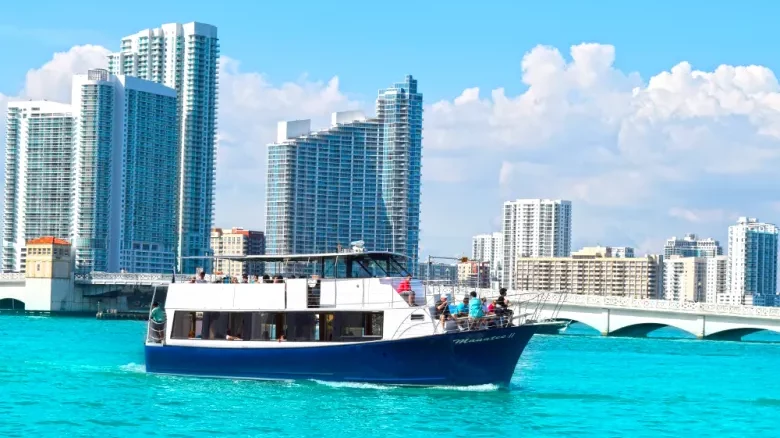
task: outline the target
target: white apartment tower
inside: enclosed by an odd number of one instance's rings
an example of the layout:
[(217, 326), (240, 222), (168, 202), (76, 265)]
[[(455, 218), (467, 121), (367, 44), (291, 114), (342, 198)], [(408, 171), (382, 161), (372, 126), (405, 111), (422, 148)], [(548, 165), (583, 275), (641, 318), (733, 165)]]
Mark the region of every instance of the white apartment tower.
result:
[(25, 101), (8, 103), (6, 148), (3, 241), (3, 272), (25, 272), (25, 246), (27, 240), (44, 236), (65, 239), (69, 238), (72, 193), (72, 157), (74, 121), (71, 106), (66, 104), (44, 101)]
[(495, 232), (491, 234), (484, 234), (473, 236), (472, 241), (472, 251), (471, 260), (488, 262), (490, 267), (490, 274), (493, 279), (500, 280), (503, 261), (503, 234), (500, 232)]
[(777, 287), (778, 228), (772, 224), (758, 222), (757, 218), (740, 217), (735, 225), (729, 226), (728, 239), (728, 293), (724, 295), (721, 304), (739, 304), (763, 306), (774, 306)]
[(74, 178), (71, 232), (76, 271), (171, 272), (175, 263), (176, 227), (176, 190), (178, 186), (178, 172), (177, 99), (175, 90), (160, 84), (134, 77), (110, 75), (106, 70), (97, 69), (74, 77), (72, 87), (72, 105), (74, 112)]
[[(109, 69), (111, 73), (134, 76), (163, 84), (176, 90), (178, 97), (179, 179), (177, 193), (177, 252), (179, 257), (209, 256), (210, 252), (210, 235), (213, 217), (216, 148), (215, 144), (219, 46), (216, 26), (192, 22), (184, 24), (170, 23), (155, 29), (147, 29), (122, 39), (120, 51), (109, 55)], [(204, 260), (188, 259), (179, 259), (179, 271), (193, 274), (196, 267), (203, 264)]]
[(503, 223), (504, 253), (502, 286), (512, 289), (516, 289), (516, 271), (518, 257), (568, 257), (571, 252), (571, 227), (572, 214), (570, 201), (562, 200), (538, 199), (520, 199), (505, 202), (503, 209)]
[(674, 255), (664, 258), (664, 299), (672, 301), (717, 303), (719, 297), (726, 293), (726, 272), (727, 260), (726, 256), (702, 257), (686, 257), (678, 255)]

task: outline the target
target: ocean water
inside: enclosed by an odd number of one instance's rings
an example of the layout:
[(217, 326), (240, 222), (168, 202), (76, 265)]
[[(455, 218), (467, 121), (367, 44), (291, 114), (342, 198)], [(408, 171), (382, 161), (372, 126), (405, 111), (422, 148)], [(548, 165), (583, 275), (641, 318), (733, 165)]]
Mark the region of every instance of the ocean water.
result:
[(770, 437), (780, 433), (780, 344), (753, 342), (719, 342), (684, 339), (636, 339), (592, 337), (585, 332), (556, 336), (535, 335), (520, 361), (508, 391), (488, 386), (462, 389), (444, 388), (399, 388), (360, 384), (333, 384), (318, 382), (267, 382), (201, 379), (147, 375), (144, 371), (142, 345), (145, 323), (134, 321), (102, 321), (74, 318), (0, 316), (0, 436), (106, 436), (110, 437), (193, 436), (399, 437), (436, 436), (494, 437), (547, 436), (608, 437)]

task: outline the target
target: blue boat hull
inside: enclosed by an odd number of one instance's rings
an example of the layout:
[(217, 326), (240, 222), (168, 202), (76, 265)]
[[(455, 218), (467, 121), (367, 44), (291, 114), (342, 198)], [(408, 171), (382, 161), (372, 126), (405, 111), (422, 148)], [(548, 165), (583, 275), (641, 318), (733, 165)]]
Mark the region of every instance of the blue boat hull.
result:
[(529, 325), (479, 331), (451, 333), (404, 339), (312, 347), (216, 348), (193, 346), (145, 346), (146, 371), (152, 373), (245, 379), (345, 381), (397, 385), (442, 385), (465, 386), (488, 384), (508, 385), (521, 354), (536, 330), (536, 326)]

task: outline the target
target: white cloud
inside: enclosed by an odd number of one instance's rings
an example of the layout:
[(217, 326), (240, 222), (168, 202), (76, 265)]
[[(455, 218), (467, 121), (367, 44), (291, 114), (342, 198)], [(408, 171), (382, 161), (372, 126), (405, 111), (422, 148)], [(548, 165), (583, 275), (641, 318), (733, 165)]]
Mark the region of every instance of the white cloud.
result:
[[(453, 92), (451, 99), (426, 104), (424, 139), (422, 237), (425, 246), (433, 255), (467, 252), (472, 234), (492, 231), (504, 200), (522, 197), (566, 198), (574, 201), (574, 244), (632, 244), (647, 252), (670, 236), (692, 232), (724, 239), (727, 225), (739, 214), (774, 222), (779, 209), (773, 201), (780, 186), (773, 174), (780, 164), (780, 86), (772, 71), (762, 66), (721, 66), (711, 72), (698, 71), (685, 61), (644, 80), (637, 73), (621, 71), (614, 66), (616, 50), (610, 45), (584, 44), (572, 47), (567, 58), (556, 48), (537, 46), (521, 58), (523, 92), (511, 97), (502, 87), (488, 92), (475, 87)], [(304, 76), (292, 82), (274, 82), (260, 73), (243, 71), (238, 61), (224, 56), (220, 65), (220, 90), (216, 225), (262, 228), (264, 224), (266, 145), (274, 140), (277, 121), (312, 118), (314, 128), (327, 126), (331, 111), (373, 107), (372, 103), (350, 100), (336, 76), (326, 81), (312, 81)], [(97, 46), (78, 46), (56, 55), (41, 68), (30, 70), (17, 98), (69, 99), (71, 74), (105, 65), (107, 49)], [(0, 95), (0, 105), (10, 98)]]
[[(761, 197), (773, 196), (780, 187), (773, 174), (780, 164), (780, 86), (773, 72), (762, 66), (720, 66), (712, 72), (697, 71), (685, 61), (644, 81), (639, 75), (614, 68), (615, 50), (611, 45), (583, 44), (571, 47), (569, 60), (555, 48), (539, 46), (526, 53), (522, 61), (522, 81), (528, 88), (518, 96), (507, 96), (503, 87), (492, 91), (489, 98), (482, 97), (479, 89), (471, 87), (455, 98), (430, 104), (426, 113), (425, 148), (439, 155), (470, 150), (484, 161), (491, 161), (500, 188), (493, 200), (497, 212), (503, 200), (521, 197), (565, 198), (574, 201), (574, 241), (645, 245), (688, 230), (675, 229), (681, 222), (694, 224), (700, 234), (725, 235), (727, 225), (738, 215), (761, 216), (762, 220), (773, 221), (775, 212)], [(491, 231), (473, 228), (463, 234)]]

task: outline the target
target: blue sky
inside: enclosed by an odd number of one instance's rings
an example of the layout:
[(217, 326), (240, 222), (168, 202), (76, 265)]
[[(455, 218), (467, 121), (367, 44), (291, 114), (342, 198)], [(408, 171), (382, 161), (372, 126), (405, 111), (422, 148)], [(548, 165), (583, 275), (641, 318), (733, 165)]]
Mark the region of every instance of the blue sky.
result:
[[(519, 197), (563, 197), (574, 201), (574, 246), (589, 244), (635, 245), (641, 251), (658, 251), (664, 239), (691, 231), (725, 240), (727, 227), (739, 214), (780, 222), (780, 198), (773, 170), (780, 160), (780, 95), (774, 73), (779, 69), (774, 30), (780, 2), (752, 2), (750, 7), (719, 7), (707, 1), (601, 2), (550, 1), (417, 2), (231, 2), (229, 8), (211, 0), (181, 2), (134, 1), (132, 9), (120, 2), (14, 2), (4, 5), (0, 21), (0, 51), (7, 62), (0, 64), (0, 100), (24, 97), (63, 99), (67, 94), (67, 76), (101, 63), (105, 49), (116, 50), (121, 37), (168, 22), (202, 21), (218, 26), (225, 63), (221, 74), (220, 133), (216, 223), (221, 226), (263, 227), (265, 144), (272, 140), (276, 120), (309, 117), (324, 123), (328, 112), (349, 108), (372, 109), (376, 91), (412, 73), (418, 80), (426, 102), (422, 254), (452, 255), (469, 250), (471, 235), (498, 229), (502, 201)], [(51, 62), (55, 53), (65, 54), (59, 62)]]

